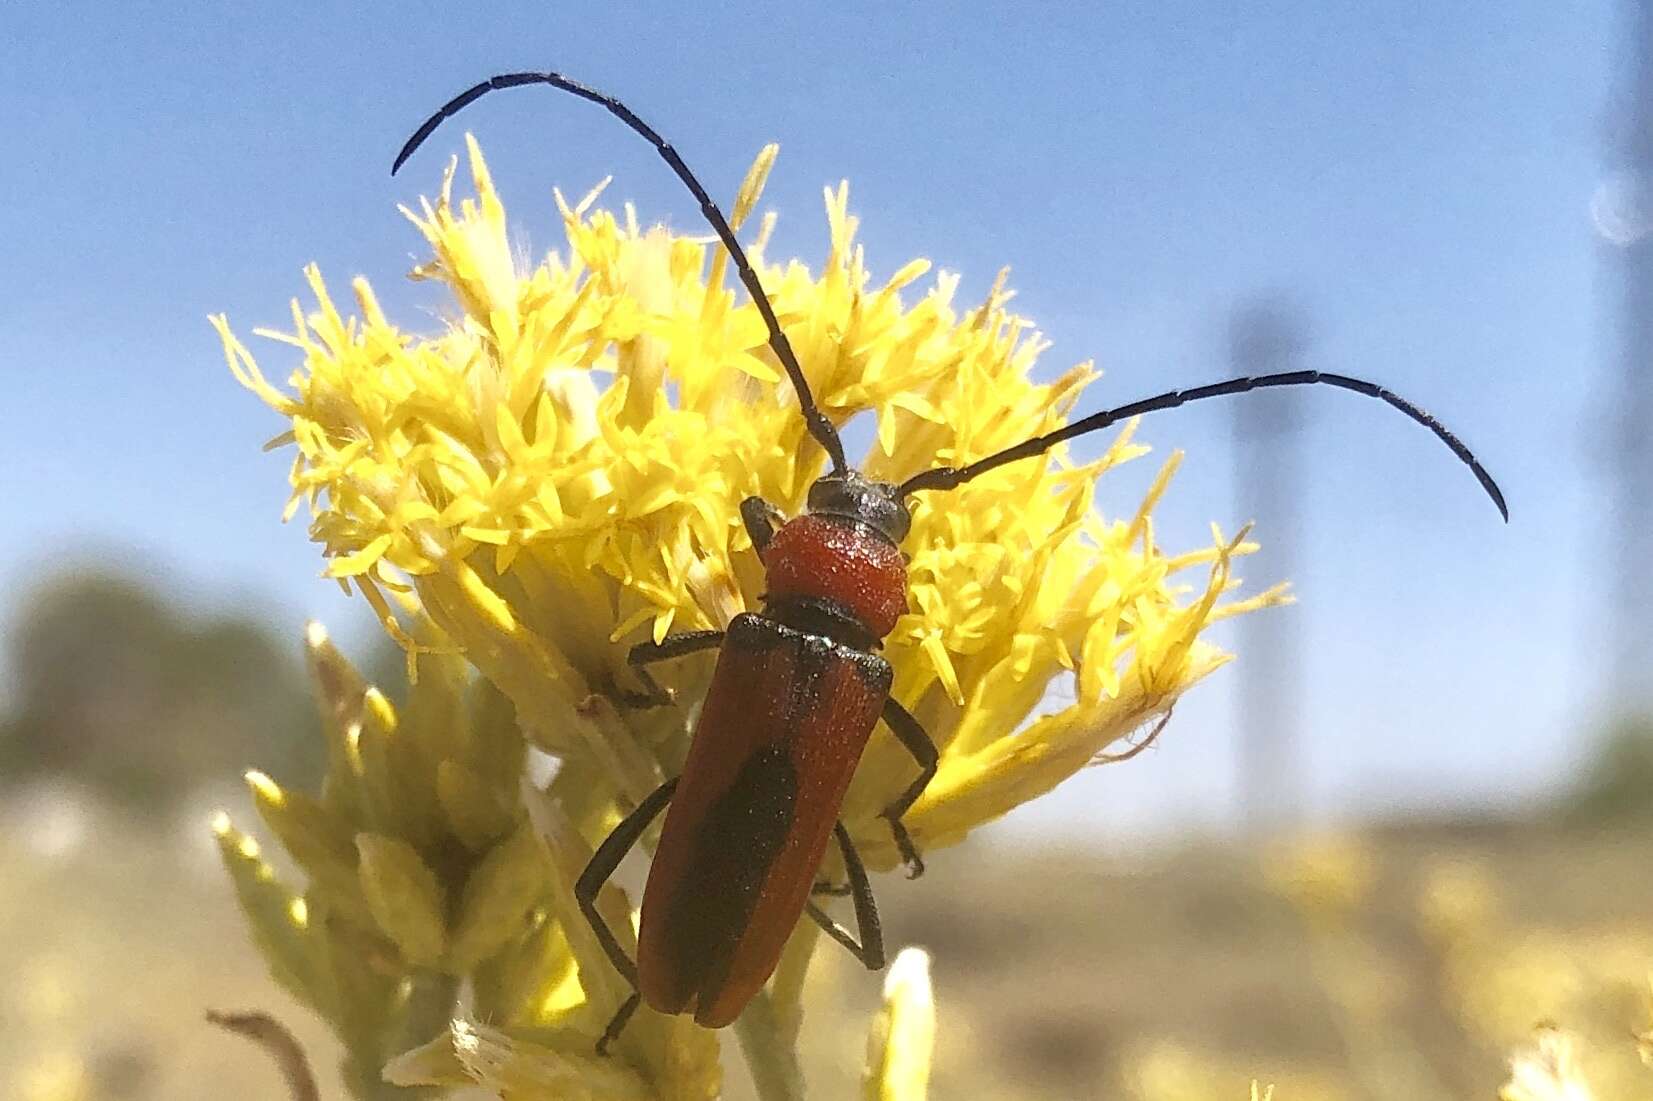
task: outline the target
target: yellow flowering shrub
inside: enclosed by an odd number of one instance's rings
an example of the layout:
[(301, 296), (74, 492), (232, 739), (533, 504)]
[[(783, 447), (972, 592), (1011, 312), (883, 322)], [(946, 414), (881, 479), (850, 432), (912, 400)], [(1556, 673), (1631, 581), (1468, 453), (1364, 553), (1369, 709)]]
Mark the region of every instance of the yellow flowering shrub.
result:
[[(407, 212), (435, 254), (414, 275), (446, 285), (454, 305), (441, 332), (415, 336), (389, 319), (365, 280), (354, 281), (355, 316), (344, 314), (316, 269), (307, 272), (313, 306), (294, 305), (290, 332), (270, 333), (299, 356), (285, 389), (273, 384), (225, 318), (215, 318), (233, 374), (288, 422), (277, 442), (294, 446), (288, 514), (305, 504), (330, 577), (363, 596), (421, 673), (428, 655), (451, 673), (461, 659), (505, 702), (527, 742), (561, 762), (549, 792), (525, 795), (550, 867), (513, 937), (544, 928), (577, 960), (584, 1035), (521, 1035), (513, 1042), (585, 1058), (593, 1025), (628, 992), (555, 896), (621, 815), (680, 768), (713, 662), (706, 656), (655, 667), (677, 705), (646, 710), (626, 705), (641, 686), (625, 660), (631, 645), (675, 631), (720, 627), (761, 603), (764, 572), (738, 516), (740, 500), (757, 493), (795, 515), (823, 464), (753, 306), (726, 289), (723, 249), (597, 208), (598, 189), (572, 207), (557, 195), (567, 246), (528, 267), (507, 239), (505, 210), (474, 140), (468, 143), (475, 198), (454, 201), (452, 166), (437, 201)], [(1215, 620), (1285, 599), (1281, 589), (1231, 601), (1233, 559), (1252, 545), (1214, 530), (1212, 545), (1168, 555), (1157, 544), (1151, 515), (1179, 462), (1173, 454), (1142, 500), (1117, 511), (1097, 507), (1098, 478), (1144, 451), (1125, 424), (1097, 459), (1076, 467), (1061, 453), (1007, 466), (949, 493), (918, 493), (909, 538), (910, 602), (884, 647), (896, 673), (892, 695), (925, 726), (941, 751), (939, 773), (905, 820), (921, 849), (938, 848), (1049, 789), (1170, 708), (1179, 695), (1229, 659), (1200, 635)], [(979, 306), (955, 306), (956, 278), (913, 260), (880, 284), (869, 272), (843, 185), (825, 195), (831, 247), (819, 270), (763, 258), (773, 219), (765, 218), (750, 253), (820, 405), (837, 424), (867, 415), (875, 440), (861, 467), (874, 479), (896, 481), (941, 463), (960, 464), (1059, 426), (1097, 376), (1085, 363), (1044, 384), (1030, 377), (1043, 341), (1007, 309), (1003, 277)], [(412, 963), (453, 972), (452, 929), (410, 923), (393, 899), (425, 898), (418, 908), (451, 922), (453, 893), (466, 887), (415, 871), (437, 831), (400, 846), (328, 843), (365, 890), (353, 918), (370, 923)], [(914, 762), (887, 732), (875, 733), (842, 816), (871, 869), (900, 862), (881, 811), (913, 778)], [(413, 766), (449, 834), (466, 843), (470, 784), (437, 743)], [(500, 1062), (499, 1032), (469, 1025), (441, 1039), (443, 1074), (483, 1081)], [(796, 1032), (798, 983), (816, 936), (806, 922), (772, 984), (775, 1032)], [(642, 1054), (660, 1035), (646, 1011), (617, 1050), (658, 1084), (671, 1060)], [(737, 230), (751, 217), (776, 153), (760, 154), (730, 209)], [(492, 810), (490, 842), (523, 818), (509, 799)], [(1072, 697), (1044, 712), (1052, 682), (1071, 677)], [(398, 1065), (404, 1079), (430, 1070), (429, 1052)], [(346, 737), (334, 772), (373, 765), (351, 762)], [(624, 927), (625, 902), (612, 887), (606, 899)]]

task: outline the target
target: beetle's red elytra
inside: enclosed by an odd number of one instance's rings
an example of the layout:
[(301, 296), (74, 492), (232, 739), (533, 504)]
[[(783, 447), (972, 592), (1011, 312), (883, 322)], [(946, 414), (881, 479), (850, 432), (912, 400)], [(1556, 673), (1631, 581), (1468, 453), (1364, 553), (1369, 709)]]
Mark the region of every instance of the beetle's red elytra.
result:
[(693, 1012), (697, 1022), (710, 1028), (729, 1024), (768, 978), (807, 902), (856, 764), (880, 714), (891, 683), (891, 669), (884, 659), (759, 615), (742, 614), (728, 628), (678, 788), (667, 815), (644, 894), (638, 964), (641, 994), (649, 1005), (665, 1012)]
[[(771, 349), (797, 395), (801, 416), (832, 467), (810, 487), (805, 514), (789, 519), (759, 497), (742, 502), (741, 517), (765, 568), (767, 589), (762, 612), (738, 614), (727, 629), (687, 632), (632, 648), (629, 661), (650, 691), (632, 703), (668, 703), (645, 669), (650, 664), (716, 648), (718, 662), (694, 730), (684, 770), (645, 798), (600, 845), (576, 885), (576, 898), (613, 965), (634, 987), (596, 1044), (605, 1053), (641, 1002), (664, 1014), (692, 1013), (699, 1024), (714, 1028), (730, 1024), (771, 976), (787, 938), (805, 914), (874, 971), (885, 964), (882, 934), (868, 876), (838, 811), (868, 739), (881, 718), (915, 760), (915, 774), (882, 813), (912, 877), (924, 867), (903, 820), (938, 769), (938, 750), (919, 724), (890, 694), (892, 667), (875, 653), (907, 608), (907, 573), (901, 546), (912, 522), (905, 499), (918, 492), (949, 490), (1007, 463), (1042, 455), (1057, 445), (1136, 416), (1193, 402), (1274, 387), (1325, 385), (1380, 400), (1427, 428), (1469, 468), (1507, 522), (1508, 510), (1496, 481), (1460, 440), (1423, 409), (1374, 383), (1328, 372), (1301, 371), (1237, 378), (1160, 394), (1094, 414), (967, 464), (922, 470), (898, 484), (871, 481), (849, 466), (835, 425), (819, 407), (754, 269), (720, 210), (674, 149), (622, 102), (556, 72), (520, 72), (491, 77), (450, 100), (415, 131), (393, 162), (393, 174), (442, 122), (490, 91), (528, 85), (548, 85), (602, 107), (650, 143), (696, 199), (765, 322)], [(597, 894), (652, 821), (669, 806), (644, 893), (636, 964), (596, 910)], [(843, 858), (859, 938), (837, 924), (809, 898), (830, 840)]]

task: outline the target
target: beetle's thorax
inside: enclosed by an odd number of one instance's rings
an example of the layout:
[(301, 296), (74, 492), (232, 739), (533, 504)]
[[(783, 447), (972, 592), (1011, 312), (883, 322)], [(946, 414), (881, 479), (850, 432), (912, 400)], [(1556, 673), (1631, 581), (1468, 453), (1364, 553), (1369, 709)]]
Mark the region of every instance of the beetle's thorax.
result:
[(767, 574), (766, 613), (797, 628), (825, 633), (847, 644), (869, 649), (889, 634), (907, 604), (907, 566), (898, 545), (910, 526), (910, 516), (890, 485), (868, 481), (856, 472), (820, 478), (809, 491), (809, 512), (783, 524), (762, 554)]

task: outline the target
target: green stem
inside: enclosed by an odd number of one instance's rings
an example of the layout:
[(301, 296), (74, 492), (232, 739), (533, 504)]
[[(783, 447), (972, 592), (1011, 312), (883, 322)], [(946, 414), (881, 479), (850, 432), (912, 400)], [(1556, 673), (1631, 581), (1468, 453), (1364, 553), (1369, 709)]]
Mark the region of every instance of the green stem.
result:
[(434, 1096), (435, 1091), (422, 1087), (400, 1087), (384, 1082), (381, 1069), (388, 1059), (427, 1042), (447, 1028), (457, 1001), (459, 978), (434, 971), (416, 971), (409, 976), (411, 988), (401, 1024), (392, 1035), (386, 1030), (380, 1032), (375, 1043), (366, 1041), (350, 1045), (342, 1070), (347, 1088), (356, 1101), (406, 1101)]
[(458, 977), (435, 971), (418, 971), (411, 976), (412, 986), (406, 1008), (406, 1015), (394, 1050), (387, 1054), (393, 1056), (426, 1043), (448, 1028), (456, 1005), (460, 981)]
[(368, 1056), (354, 1050), (348, 1053), (341, 1066), (341, 1074), (350, 1096), (357, 1101), (409, 1101), (426, 1095), (426, 1091), (419, 1087), (410, 1088), (400, 1087), (384, 1082), (381, 1073), (382, 1062), (376, 1055)]
[(795, 1047), (787, 1038), (767, 991), (760, 991), (736, 1021), (734, 1027), (760, 1101), (804, 1101), (806, 1096), (803, 1078)]

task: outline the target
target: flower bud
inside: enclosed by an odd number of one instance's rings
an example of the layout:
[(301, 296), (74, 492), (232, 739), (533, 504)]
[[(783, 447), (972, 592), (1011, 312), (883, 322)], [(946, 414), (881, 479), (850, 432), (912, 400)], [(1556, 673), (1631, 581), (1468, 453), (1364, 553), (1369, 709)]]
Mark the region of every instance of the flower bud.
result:
[(936, 1032), (935, 1013), (929, 977), (929, 957), (922, 949), (908, 948), (901, 951), (889, 969), (884, 986), (884, 1003), (869, 1034), (867, 1062), (863, 1078), (863, 1095), (866, 1101), (925, 1101)]
[(357, 875), (357, 856), (349, 825), (318, 801), (302, 793), (283, 789), (264, 773), (252, 769), (244, 775), (260, 816), (292, 858), (299, 864), (315, 886), (326, 892), (331, 902), (359, 920), (370, 920)]
[(479, 776), (457, 761), (450, 759), (441, 762), (437, 769), (436, 792), (448, 828), (471, 851), (482, 851), (507, 832), (512, 825), (513, 807), (501, 802)]
[(523, 933), (528, 913), (551, 886), (547, 859), (536, 833), (526, 819), (511, 836), (497, 844), (473, 870), (465, 886), (449, 955), (450, 967), (457, 971), (468, 971)]
[(396, 944), (407, 961), (419, 965), (435, 965), (442, 957), (446, 942), (443, 893), (435, 876), (412, 847), (401, 840), (363, 832), (354, 839), (359, 856), (359, 878), (368, 907), (382, 932)]
[(218, 812), (211, 825), (254, 942), (276, 982), (302, 1002), (318, 1009), (313, 958), (308, 941), (309, 929), (304, 901), (278, 881), (271, 866), (261, 859), (259, 847), (253, 839), (235, 829), (226, 813)]

